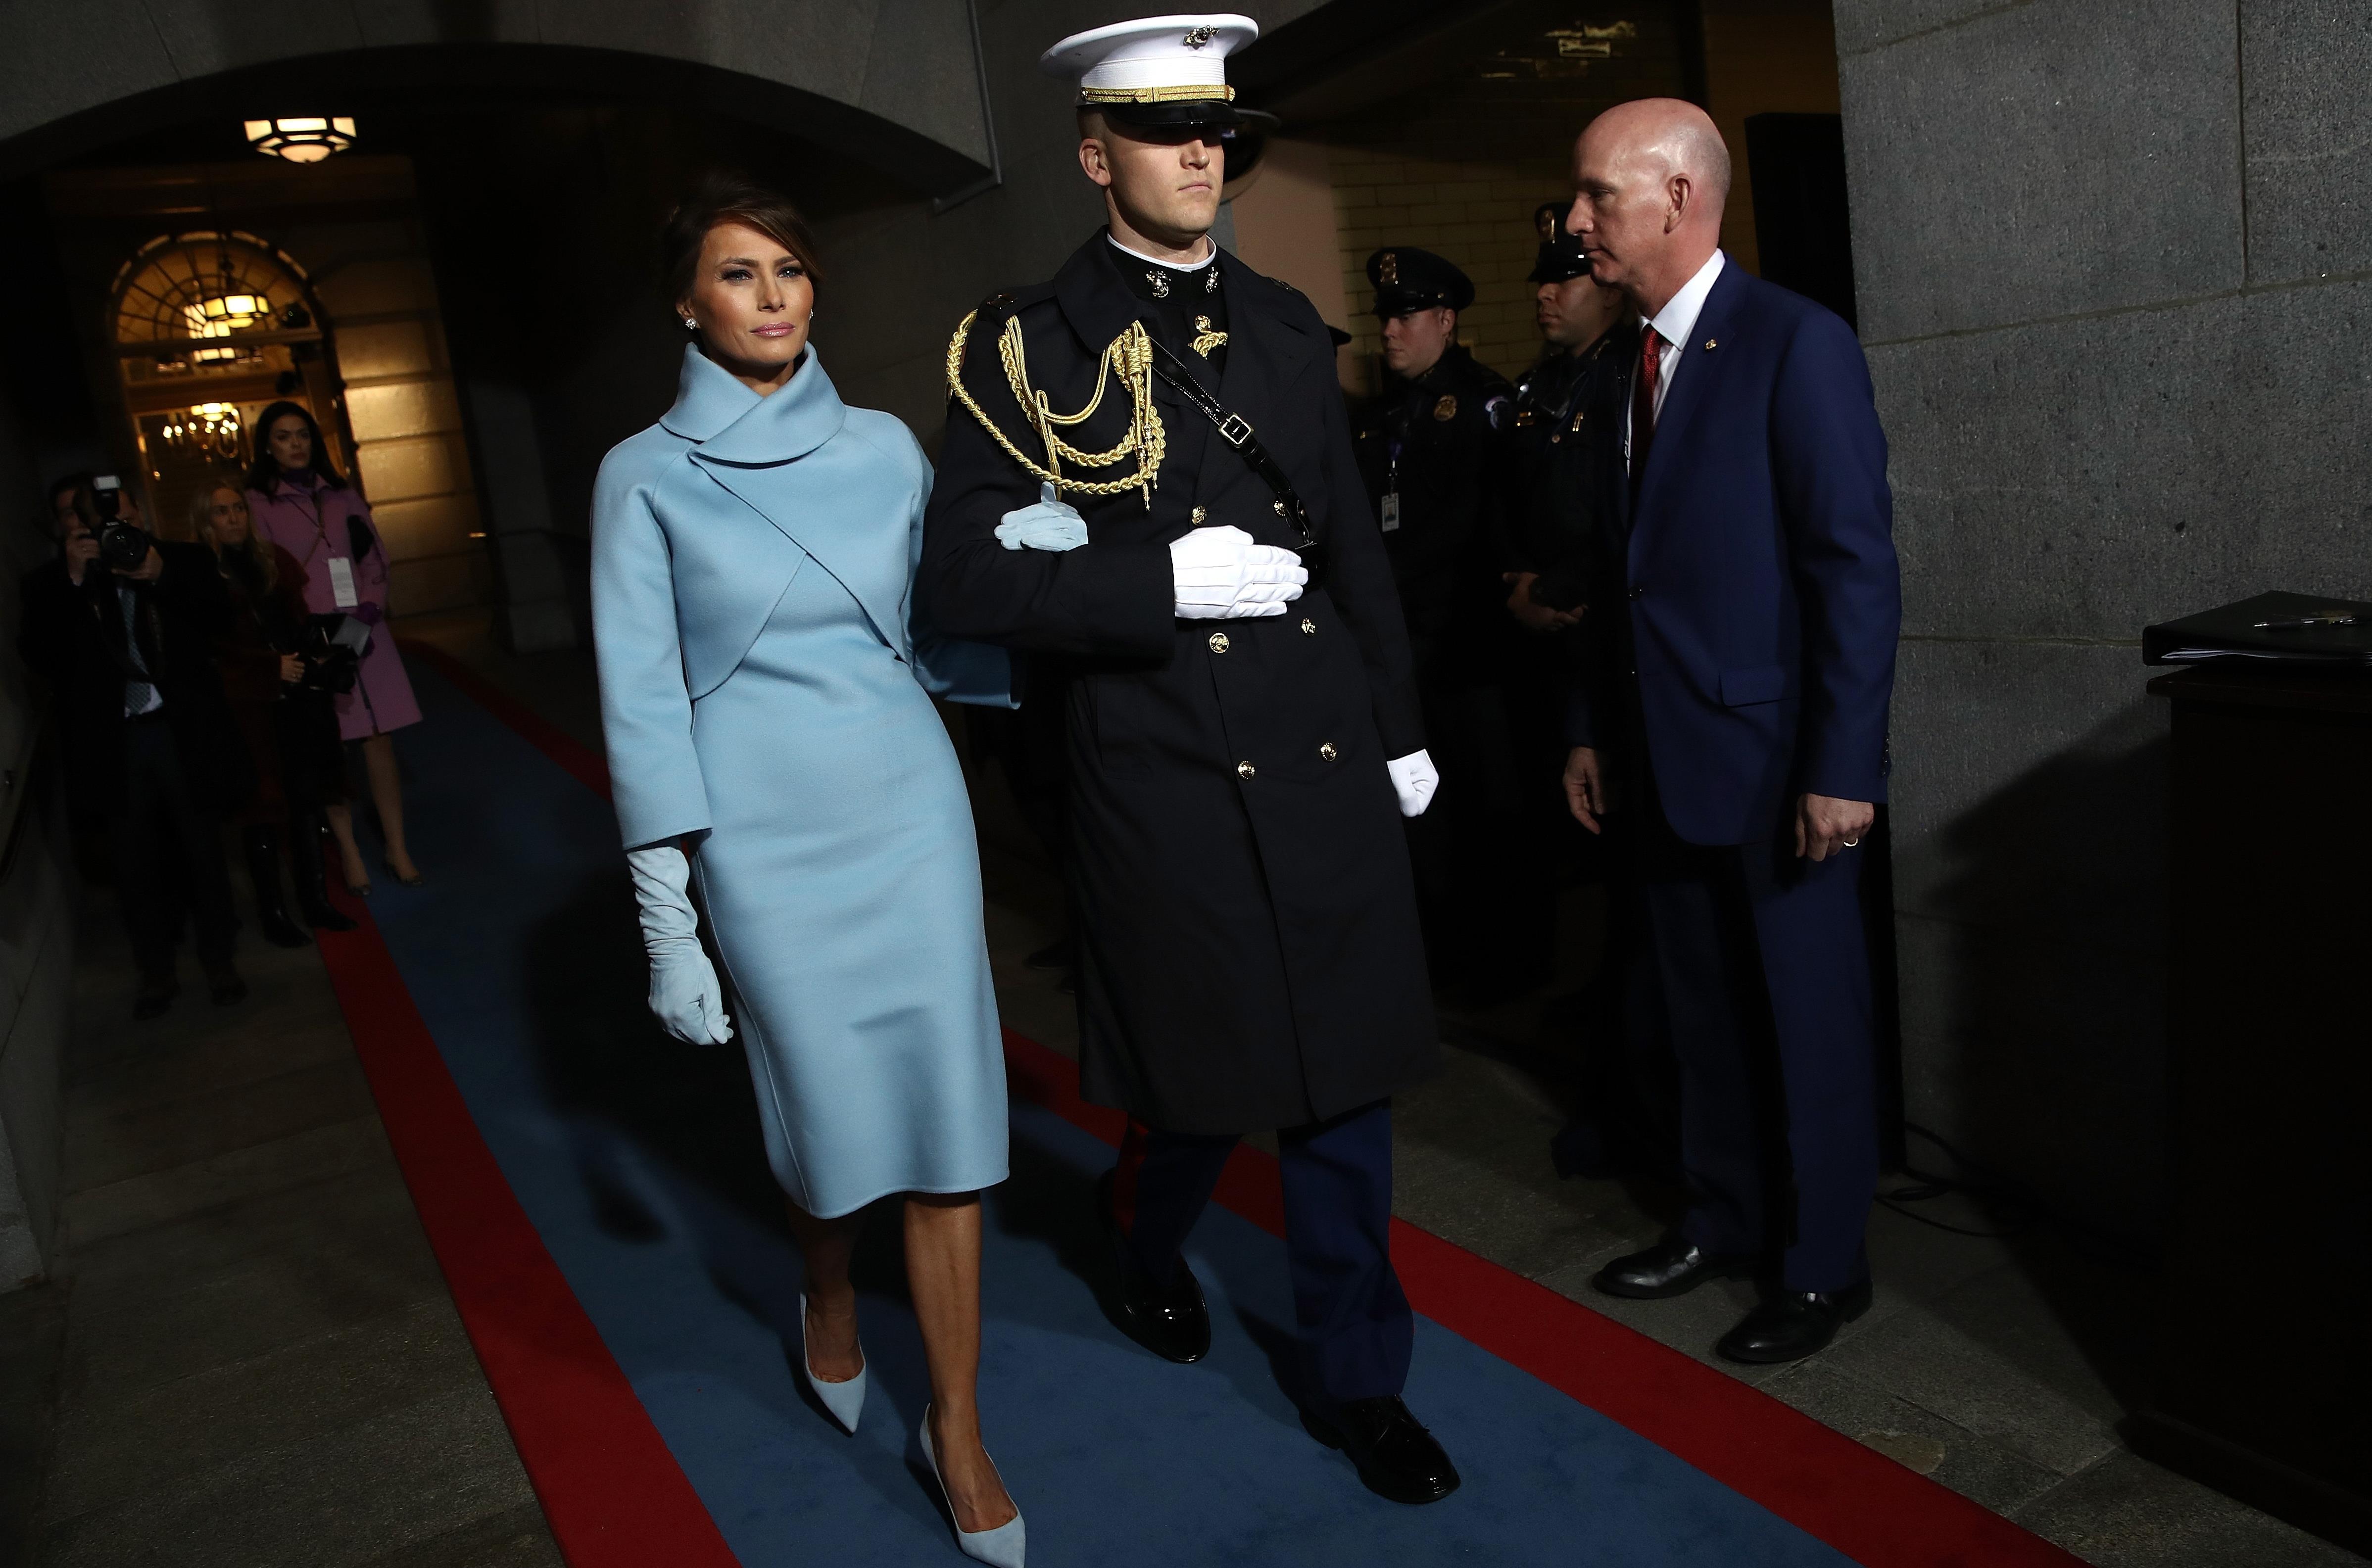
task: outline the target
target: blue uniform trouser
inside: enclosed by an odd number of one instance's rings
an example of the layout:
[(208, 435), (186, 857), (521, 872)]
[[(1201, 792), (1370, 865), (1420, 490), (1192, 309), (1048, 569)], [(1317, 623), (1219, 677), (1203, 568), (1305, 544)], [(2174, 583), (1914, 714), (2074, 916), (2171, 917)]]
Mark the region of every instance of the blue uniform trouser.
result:
[(1654, 966), (1679, 1076), (1681, 1162), (1692, 1201), (1680, 1233), (1706, 1251), (1781, 1257), (1785, 1289), (1835, 1292), (1855, 1284), (1866, 1272), (1863, 1238), (1878, 1172), (1871, 992), (1858, 883), (1862, 857), (1849, 850), (1818, 864), (1794, 856), (1792, 844), (1698, 847), (1679, 842), (1651, 817), (1641, 858), (1648, 925), (1633, 960)]
[[(1413, 1315), (1389, 1258), (1391, 1187), (1391, 1132), (1389, 1102), (1380, 1102), (1326, 1121), (1281, 1131), (1278, 1135), (1288, 1265), (1307, 1393), (1321, 1403), (1400, 1395), (1404, 1386), (1413, 1349)], [(1238, 1137), (1138, 1131), (1134, 1122), (1115, 1177), (1115, 1208), (1137, 1259), (1157, 1281), (1173, 1277), (1181, 1247), (1205, 1206)]]

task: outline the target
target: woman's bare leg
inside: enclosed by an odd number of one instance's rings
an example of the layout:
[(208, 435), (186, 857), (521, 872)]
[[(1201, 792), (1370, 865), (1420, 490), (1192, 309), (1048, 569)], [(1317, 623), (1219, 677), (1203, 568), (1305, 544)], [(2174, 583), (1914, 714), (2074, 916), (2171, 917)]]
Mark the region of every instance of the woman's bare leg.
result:
[(804, 1258), (808, 1319), (803, 1327), (811, 1375), (825, 1382), (847, 1382), (864, 1369), (856, 1317), (856, 1297), (850, 1276), (851, 1257), (863, 1223), (861, 1213), (831, 1219), (820, 1219), (785, 1199), (790, 1224)]
[(391, 736), (378, 733), (362, 741), (362, 748), (370, 792), (380, 820), (388, 863), (399, 878), (411, 879), (419, 874), (408, 852), (399, 770)]
[(959, 1528), (968, 1534), (995, 1528), (1017, 1514), (982, 1445), (976, 1393), (980, 1340), (979, 1291), (983, 1215), (977, 1192), (948, 1195), (909, 1193), (905, 1208), (904, 1237), (909, 1281), (924, 1343), (932, 1392), (931, 1437)]
[(323, 812), (340, 853), (342, 876), (349, 889), (367, 890), (371, 884), (368, 871), (354, 835), (351, 807), (343, 801), (324, 804)]

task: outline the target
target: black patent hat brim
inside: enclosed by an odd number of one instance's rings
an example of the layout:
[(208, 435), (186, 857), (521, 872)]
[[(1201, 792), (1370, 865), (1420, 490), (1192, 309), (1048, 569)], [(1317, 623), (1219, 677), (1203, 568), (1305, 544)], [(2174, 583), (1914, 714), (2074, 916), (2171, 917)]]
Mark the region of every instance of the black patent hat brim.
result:
[(1111, 103), (1084, 104), (1079, 107), (1098, 110), (1113, 122), (1153, 129), (1172, 129), (1204, 125), (1230, 131), (1245, 123), (1244, 115), (1229, 103), (1220, 99), (1139, 104)]
[(1555, 244), (1543, 244), (1538, 250), (1534, 268), (1528, 276), (1528, 281), (1537, 283), (1567, 281), (1590, 274), (1592, 270), (1586, 252), (1576, 254), (1565, 251)]

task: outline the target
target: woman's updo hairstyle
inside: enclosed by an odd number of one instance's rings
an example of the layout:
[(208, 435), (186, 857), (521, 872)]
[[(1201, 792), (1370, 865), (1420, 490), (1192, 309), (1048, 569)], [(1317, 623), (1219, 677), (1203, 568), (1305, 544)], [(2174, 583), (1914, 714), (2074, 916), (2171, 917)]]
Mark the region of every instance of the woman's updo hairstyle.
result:
[(719, 224), (741, 223), (773, 238), (799, 261), (811, 285), (820, 285), (822, 275), (813, 234), (793, 203), (779, 192), (738, 173), (711, 172), (701, 177), (685, 198), (669, 214), (659, 236), (660, 263), (669, 302), (679, 301), (691, 294), (706, 235)]

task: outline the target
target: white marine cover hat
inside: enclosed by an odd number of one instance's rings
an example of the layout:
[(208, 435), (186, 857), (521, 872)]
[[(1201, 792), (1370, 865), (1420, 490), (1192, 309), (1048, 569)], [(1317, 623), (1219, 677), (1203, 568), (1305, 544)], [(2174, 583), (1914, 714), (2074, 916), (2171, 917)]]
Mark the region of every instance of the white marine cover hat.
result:
[(1118, 23), (1068, 36), (1045, 52), (1039, 63), (1048, 74), (1078, 82), (1078, 106), (1101, 110), (1114, 119), (1139, 125), (1238, 124), (1242, 117), (1233, 107), (1234, 89), (1226, 81), (1225, 58), (1259, 37), (1259, 24), (1242, 14), (1163, 16)]

